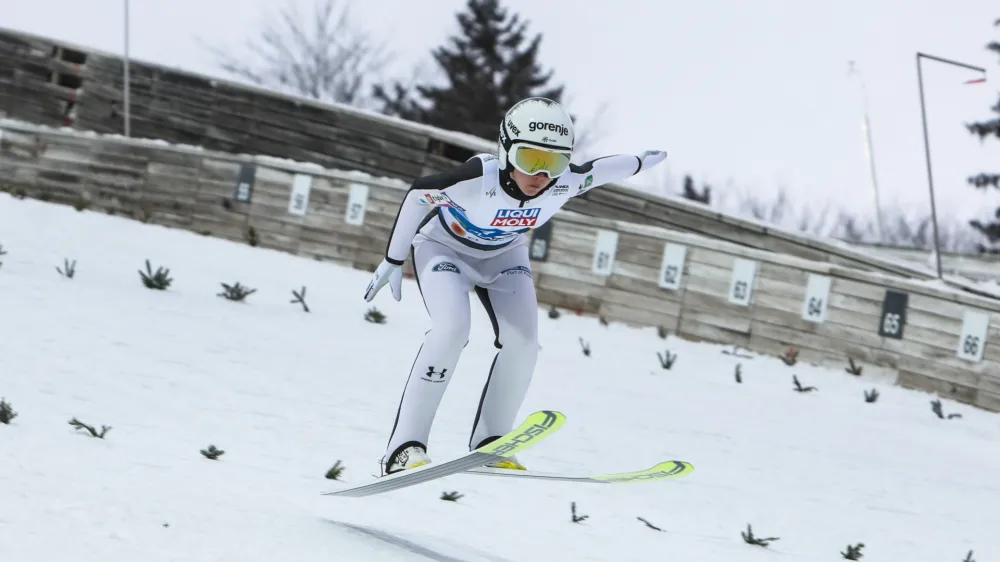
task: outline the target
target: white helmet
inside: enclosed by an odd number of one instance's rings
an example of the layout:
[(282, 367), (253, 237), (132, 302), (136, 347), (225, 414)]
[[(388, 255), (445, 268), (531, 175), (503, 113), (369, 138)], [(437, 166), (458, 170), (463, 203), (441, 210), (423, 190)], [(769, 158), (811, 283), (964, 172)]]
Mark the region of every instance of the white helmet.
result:
[(545, 171), (550, 177), (555, 178), (563, 174), (568, 168), (571, 159), (575, 141), (574, 127), (570, 116), (559, 103), (549, 99), (538, 97), (525, 99), (515, 104), (506, 114), (501, 124), (499, 140), (498, 155), (500, 169), (510, 173), (514, 167), (529, 176)]

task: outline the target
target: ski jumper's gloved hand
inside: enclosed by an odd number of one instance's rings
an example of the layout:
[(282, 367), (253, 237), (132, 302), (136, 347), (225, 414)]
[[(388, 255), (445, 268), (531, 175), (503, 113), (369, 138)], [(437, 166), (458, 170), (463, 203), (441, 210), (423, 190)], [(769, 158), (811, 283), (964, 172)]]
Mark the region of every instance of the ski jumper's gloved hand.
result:
[(389, 282), (393, 297), (397, 301), (401, 301), (402, 266), (394, 264), (384, 259), (374, 273), (371, 281), (366, 290), (365, 297), (366, 302), (370, 302), (384, 285)]

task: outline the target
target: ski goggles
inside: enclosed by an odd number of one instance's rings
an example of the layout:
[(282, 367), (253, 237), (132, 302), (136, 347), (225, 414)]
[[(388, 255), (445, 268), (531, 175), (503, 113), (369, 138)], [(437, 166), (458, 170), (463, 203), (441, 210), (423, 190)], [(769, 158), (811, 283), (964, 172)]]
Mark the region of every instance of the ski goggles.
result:
[(555, 152), (522, 144), (515, 144), (510, 151), (509, 157), (514, 167), (527, 175), (535, 175), (541, 172), (546, 172), (552, 179), (561, 175), (569, 168), (571, 152)]

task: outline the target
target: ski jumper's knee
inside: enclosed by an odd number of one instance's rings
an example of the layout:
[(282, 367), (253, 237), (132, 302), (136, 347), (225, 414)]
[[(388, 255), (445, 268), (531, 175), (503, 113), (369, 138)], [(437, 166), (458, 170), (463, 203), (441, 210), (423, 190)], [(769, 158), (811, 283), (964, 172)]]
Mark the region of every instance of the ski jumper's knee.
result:
[(467, 315), (456, 315), (441, 315), (433, 319), (432, 326), (425, 336), (425, 341), (442, 347), (460, 350), (466, 346), (470, 338), (471, 323)]

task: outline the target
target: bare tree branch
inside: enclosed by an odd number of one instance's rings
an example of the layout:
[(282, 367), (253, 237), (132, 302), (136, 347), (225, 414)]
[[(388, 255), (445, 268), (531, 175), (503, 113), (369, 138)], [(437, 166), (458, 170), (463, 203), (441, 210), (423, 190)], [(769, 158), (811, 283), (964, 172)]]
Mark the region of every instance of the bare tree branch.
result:
[[(811, 200), (801, 205), (793, 202), (788, 190), (782, 187), (770, 198), (742, 190), (734, 189), (730, 184), (727, 190), (723, 190), (713, 207), (741, 216), (750, 217), (784, 228), (820, 237), (830, 237), (851, 243), (880, 244), (894, 247), (917, 248), (931, 251), (934, 247), (932, 222), (929, 214), (912, 213), (898, 207), (885, 207), (882, 211), (884, 239), (879, 240), (874, 216), (860, 216), (842, 208), (834, 211), (829, 202), (822, 204), (817, 212), (810, 204), (820, 202)], [(968, 253), (976, 253), (980, 237), (976, 230), (963, 220), (941, 214), (938, 219), (941, 251)]]
[(608, 102), (606, 101), (600, 104), (596, 110), (589, 118), (579, 120), (574, 127), (578, 132), (575, 142), (574, 151), (575, 159), (583, 162), (601, 156), (592, 152), (598, 139), (607, 132), (604, 127), (606, 114), (608, 107)]
[(209, 47), (222, 70), (257, 85), (303, 96), (321, 101), (361, 105), (369, 102), (370, 85), (385, 68), (391, 59), (385, 43), (380, 43), (351, 18), (348, 8), (338, 11), (338, 0), (316, 0), (311, 13), (304, 17), (293, 3), (280, 10), (276, 16), (269, 16), (256, 37), (246, 40), (246, 53), (234, 53), (229, 49)]

